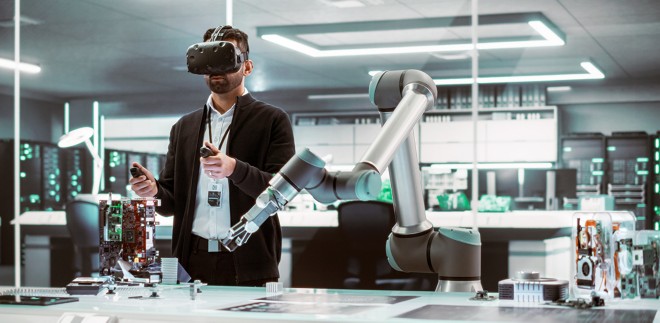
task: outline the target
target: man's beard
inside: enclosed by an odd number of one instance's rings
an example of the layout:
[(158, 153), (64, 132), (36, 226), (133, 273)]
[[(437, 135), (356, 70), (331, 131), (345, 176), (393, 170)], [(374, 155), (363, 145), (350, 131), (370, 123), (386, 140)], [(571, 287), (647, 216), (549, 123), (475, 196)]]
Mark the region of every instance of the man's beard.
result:
[(237, 88), (241, 84), (242, 80), (242, 75), (238, 73), (235, 75), (224, 75), (223, 77), (224, 79), (213, 80), (211, 75), (206, 81), (207, 85), (212, 92), (219, 94), (224, 94), (229, 92)]

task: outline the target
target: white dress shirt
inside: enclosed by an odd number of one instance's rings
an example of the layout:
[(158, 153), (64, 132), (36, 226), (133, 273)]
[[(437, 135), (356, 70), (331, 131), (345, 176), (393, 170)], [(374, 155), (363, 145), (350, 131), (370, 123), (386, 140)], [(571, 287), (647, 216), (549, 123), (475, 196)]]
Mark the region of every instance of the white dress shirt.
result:
[[(192, 233), (206, 239), (221, 239), (226, 237), (231, 224), (230, 219), (229, 196), (229, 181), (227, 178), (221, 179), (213, 179), (209, 178), (200, 164), (200, 170), (195, 205), (195, 216), (193, 222)], [(210, 107), (211, 115), (211, 123), (213, 143), (223, 154), (226, 154), (226, 149), (229, 138), (228, 133), (222, 147), (217, 147), (228, 129), (233, 119), (235, 108), (235, 104), (226, 112), (222, 114), (215, 109), (210, 95), (206, 104)], [(207, 201), (208, 197), (208, 186), (214, 181), (219, 184), (221, 188), (220, 207), (215, 207), (210, 206)], [(204, 120), (206, 131), (205, 129), (203, 140), (208, 142), (209, 134), (209, 130), (207, 125), (207, 120)], [(243, 94), (247, 93), (246, 89)]]

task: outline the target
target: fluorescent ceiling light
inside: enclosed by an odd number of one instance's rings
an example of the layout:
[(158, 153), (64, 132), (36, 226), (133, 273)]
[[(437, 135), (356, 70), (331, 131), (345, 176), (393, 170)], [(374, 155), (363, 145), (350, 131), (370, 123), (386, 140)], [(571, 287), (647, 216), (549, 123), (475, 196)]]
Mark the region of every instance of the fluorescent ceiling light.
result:
[[(297, 35), (351, 32), (374, 31), (382, 31), (407, 29), (412, 31), (423, 28), (448, 28), (469, 26), (470, 17), (440, 17), (436, 18), (426, 18), (392, 21), (373, 21), (346, 23), (261, 27), (256, 28), (258, 35), (263, 39), (312, 57), (328, 57), (397, 54), (468, 51), (473, 47), (471, 43), (434, 44), (426, 44), (374, 47), (367, 47), (317, 46), (298, 37)], [(565, 44), (564, 35), (549, 21), (540, 13), (523, 13), (519, 14), (488, 15), (480, 16), (480, 25), (527, 23), (542, 39), (530, 39), (526, 37), (511, 39), (481, 39), (477, 45), (477, 49), (489, 50), (494, 49), (560, 46)]]
[[(38, 73), (41, 71), (41, 67), (37, 65), (26, 63), (19, 63), (19, 70), (23, 72), (34, 74)], [(16, 69), (16, 65), (15, 61), (2, 58), (0, 58), (0, 68), (4, 68), (14, 70)]]
[[(532, 162), (528, 163), (478, 163), (477, 166), (478, 169), (551, 169), (553, 166), (553, 164), (549, 162)], [(434, 164), (430, 166), (431, 168), (444, 169), (472, 169), (472, 163), (456, 163), (454, 164)]]
[[(595, 79), (603, 79), (605, 76), (599, 69), (590, 62), (582, 62), (581, 67), (588, 73), (574, 74), (560, 74), (538, 75), (511, 76), (491, 77), (478, 77), (477, 83), (482, 84), (507, 83), (536, 82), (559, 81), (584, 80)], [(452, 79), (434, 79), (435, 85), (465, 85), (472, 84), (472, 78), (456, 78)]]
[(553, 87), (548, 87), (545, 89), (549, 92), (564, 92), (571, 91), (571, 86), (551, 86)]
[(352, 93), (348, 94), (323, 94), (309, 95), (306, 97), (310, 100), (316, 100), (337, 99), (352, 99), (365, 98), (369, 98), (369, 94), (367, 93)]

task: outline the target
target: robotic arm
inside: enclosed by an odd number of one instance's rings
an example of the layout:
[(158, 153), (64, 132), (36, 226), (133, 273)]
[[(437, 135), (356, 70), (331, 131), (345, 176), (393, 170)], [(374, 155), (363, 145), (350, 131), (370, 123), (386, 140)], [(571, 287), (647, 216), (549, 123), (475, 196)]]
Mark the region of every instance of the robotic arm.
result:
[(369, 87), (371, 101), (377, 106), (381, 115), (382, 129), (361, 160), (350, 172), (329, 173), (325, 168), (325, 162), (306, 149), (291, 158), (271, 180), (267, 189), (258, 197), (255, 205), (231, 228), (227, 237), (221, 241), (224, 247), (232, 251), (244, 244), (266, 219), (280, 210), (304, 188), (319, 202), (330, 203), (340, 200), (375, 200), (381, 188), (380, 176), (389, 165), (397, 224), (393, 228), (386, 244), (386, 251), (390, 265), (397, 270), (406, 272), (437, 273), (439, 278), (436, 291), (482, 291), (480, 280), (480, 258), (481, 246), (479, 232), (456, 228), (441, 228), (434, 232), (432, 224), (427, 220), (424, 208), (422, 188), (414, 137), (411, 135), (413, 128), (426, 110), (434, 106), (437, 98), (437, 89), (432, 79), (421, 71), (412, 70), (383, 72), (374, 76)]

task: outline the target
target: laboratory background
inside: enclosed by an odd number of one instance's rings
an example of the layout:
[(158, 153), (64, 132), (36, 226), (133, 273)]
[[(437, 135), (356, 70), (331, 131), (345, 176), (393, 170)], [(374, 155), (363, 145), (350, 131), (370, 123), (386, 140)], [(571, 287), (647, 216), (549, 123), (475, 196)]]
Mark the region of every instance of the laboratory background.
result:
[[(206, 0), (186, 1), (164, 0), (0, 0), (0, 286), (9, 288), (62, 289), (78, 277), (99, 277), (99, 240), (108, 239), (108, 223), (99, 223), (99, 207), (77, 208), (77, 200), (136, 198), (129, 185), (133, 161), (158, 174), (165, 164), (172, 125), (184, 115), (203, 107), (210, 93), (202, 76), (188, 72), (186, 52), (208, 29), (229, 24), (248, 33), (254, 70), (244, 85), (253, 97), (284, 109), (291, 121), (297, 154), (308, 150), (324, 162), (328, 173), (353, 171), (366, 160), (376, 167), (380, 188), (372, 197), (321, 203), (304, 188), (277, 211), (283, 235), (278, 291), (340, 290), (339, 294), (365, 290), (372, 297), (402, 297), (485, 290), (500, 296), (499, 307), (510, 289), (510, 305), (522, 300), (518, 282), (533, 281), (542, 288), (588, 298), (596, 308), (595, 294), (623, 309), (641, 298), (638, 321), (653, 321), (660, 293), (660, 39), (660, 2), (647, 0), (470, 0)], [(407, 306), (404, 298), (385, 304), (360, 304), (359, 297), (319, 312), (293, 306), (262, 310), (271, 314), (246, 313), (248, 319), (395, 321), (400, 320), (467, 319), (444, 308)], [(406, 225), (411, 221), (461, 245), (442, 245), (442, 260), (430, 257), (432, 240), (410, 253), (424, 253), (423, 270), (397, 270), (395, 240), (408, 234)], [(173, 218), (155, 214), (150, 240), (160, 259), (172, 257)], [(471, 290), (460, 277), (449, 286), (438, 271), (460, 272), (465, 262), (480, 272)], [(400, 84), (391, 88), (399, 96), (386, 113), (378, 102), (379, 88), (392, 74)], [(426, 86), (404, 89), (407, 70), (420, 71)], [(25, 312), (0, 305), (0, 314), (23, 320)], [(129, 310), (100, 306), (102, 314), (128, 317)], [(214, 309), (233, 305), (225, 295)], [(385, 127), (387, 118), (409, 128)], [(450, 304), (472, 305), (466, 296)], [(87, 311), (83, 295), (75, 310)], [(502, 313), (490, 319), (518, 320)], [(458, 248), (478, 247), (475, 255)], [(153, 315), (152, 320), (183, 319)], [(249, 290), (249, 297), (266, 293)], [(189, 309), (191, 318), (203, 315)], [(487, 314), (469, 320), (489, 319)]]

